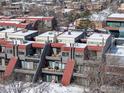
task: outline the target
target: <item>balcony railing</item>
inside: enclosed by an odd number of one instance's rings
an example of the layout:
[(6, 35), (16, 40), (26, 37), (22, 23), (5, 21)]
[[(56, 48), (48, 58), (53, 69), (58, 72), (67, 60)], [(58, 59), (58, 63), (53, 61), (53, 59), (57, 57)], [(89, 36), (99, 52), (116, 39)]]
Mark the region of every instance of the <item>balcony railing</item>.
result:
[(46, 59), (49, 60), (61, 61), (61, 57), (56, 57), (50, 56), (46, 56)]
[(38, 55), (29, 55), (25, 57), (25, 59), (34, 60), (40, 60), (40, 55), (36, 54)]
[[(63, 70), (57, 70), (53, 69), (43, 68), (42, 71), (42, 73), (49, 74), (62, 75), (63, 75)], [(32, 70), (30, 69), (23, 69), (19, 68), (21, 69), (14, 69), (14, 72), (18, 73), (29, 74), (33, 74), (37, 71), (33, 69)], [(83, 78), (87, 77), (87, 74), (77, 73), (75, 73), (74, 71), (73, 76), (79, 77), (83, 77)], [(0, 66), (0, 70), (5, 71), (6, 67)]]

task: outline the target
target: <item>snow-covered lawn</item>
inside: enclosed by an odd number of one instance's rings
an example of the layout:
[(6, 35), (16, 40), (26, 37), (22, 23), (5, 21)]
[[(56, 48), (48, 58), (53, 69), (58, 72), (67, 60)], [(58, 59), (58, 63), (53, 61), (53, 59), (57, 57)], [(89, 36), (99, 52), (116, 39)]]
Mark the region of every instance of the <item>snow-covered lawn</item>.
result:
[[(50, 83), (46, 82), (39, 84), (24, 83), (22, 82), (16, 82), (6, 85), (0, 85), (0, 93), (85, 93), (84, 90), (84, 88), (80, 86), (75, 85), (71, 85), (66, 87), (61, 85), (62, 84)], [(85, 88), (85, 91), (87, 91), (89, 90)]]

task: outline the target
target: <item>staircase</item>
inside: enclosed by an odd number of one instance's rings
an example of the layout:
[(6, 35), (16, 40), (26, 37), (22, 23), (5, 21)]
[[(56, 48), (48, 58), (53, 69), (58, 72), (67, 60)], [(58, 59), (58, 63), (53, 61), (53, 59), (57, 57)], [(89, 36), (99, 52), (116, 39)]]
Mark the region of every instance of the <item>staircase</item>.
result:
[(75, 66), (75, 61), (72, 59), (68, 59), (67, 62), (63, 75), (61, 83), (65, 86), (69, 85), (71, 81), (71, 78), (73, 74), (74, 64)]
[(50, 44), (46, 44), (44, 48), (42, 53), (41, 53), (39, 62), (38, 66), (36, 70), (36, 73), (34, 74), (32, 82), (34, 83), (37, 82), (37, 81), (40, 75), (41, 77), (42, 73), (42, 68), (44, 68), (47, 63), (46, 60), (46, 56), (50, 56), (52, 52), (52, 48)]
[(4, 77), (3, 78), (5, 79), (11, 76), (12, 73), (15, 67), (18, 60), (16, 57), (12, 57), (9, 62), (4, 73)]

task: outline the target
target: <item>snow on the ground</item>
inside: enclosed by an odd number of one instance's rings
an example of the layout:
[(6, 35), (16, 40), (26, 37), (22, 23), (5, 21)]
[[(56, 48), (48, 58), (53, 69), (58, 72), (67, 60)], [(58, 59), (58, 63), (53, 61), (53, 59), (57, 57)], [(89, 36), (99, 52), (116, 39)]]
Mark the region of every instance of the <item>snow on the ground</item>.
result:
[(70, 85), (66, 87), (61, 85), (62, 84), (50, 83), (46, 82), (39, 84), (24, 83), (22, 82), (16, 82), (6, 85), (0, 85), (0, 93), (86, 93), (83, 91), (88, 91), (86, 92), (90, 91), (88, 89), (81, 86), (75, 85)]

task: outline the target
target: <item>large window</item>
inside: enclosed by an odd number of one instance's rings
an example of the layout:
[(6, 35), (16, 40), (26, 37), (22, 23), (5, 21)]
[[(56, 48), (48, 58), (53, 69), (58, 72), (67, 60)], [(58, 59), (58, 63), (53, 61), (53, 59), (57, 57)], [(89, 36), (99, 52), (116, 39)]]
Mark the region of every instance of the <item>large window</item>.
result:
[(112, 26), (112, 22), (107, 22), (107, 26)]
[(114, 27), (121, 27), (121, 23), (119, 22), (107, 22), (107, 26)]
[(102, 45), (103, 43), (99, 41), (88, 41), (88, 44), (93, 44), (98, 45)]

